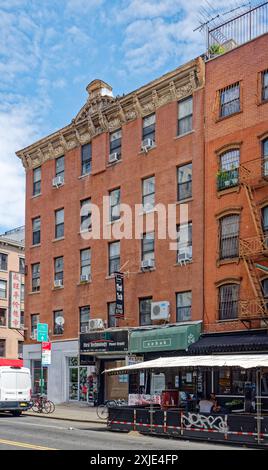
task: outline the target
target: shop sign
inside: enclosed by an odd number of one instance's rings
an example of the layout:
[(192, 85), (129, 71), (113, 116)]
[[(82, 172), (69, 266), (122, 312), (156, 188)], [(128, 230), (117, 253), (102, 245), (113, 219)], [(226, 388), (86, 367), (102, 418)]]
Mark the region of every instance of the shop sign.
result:
[(152, 395), (146, 394), (129, 394), (128, 397), (128, 405), (131, 406), (141, 405), (156, 404), (161, 404), (161, 395), (156, 394)]
[(127, 357), (127, 365), (131, 365), (143, 362), (145, 357), (141, 356), (132, 355)]
[(115, 316), (117, 318), (124, 318), (124, 281), (123, 274), (118, 272), (116, 273), (115, 274), (115, 279), (116, 297)]
[(42, 366), (47, 366), (51, 364), (51, 342), (42, 342)]
[(118, 331), (107, 331), (87, 333), (80, 335), (80, 350), (81, 354), (91, 352), (109, 352), (128, 351), (128, 330), (120, 330)]
[(151, 340), (147, 340), (143, 341), (143, 348), (145, 349), (149, 349), (151, 350), (155, 348), (163, 348), (170, 347), (171, 345), (171, 338), (162, 338), (164, 339)]
[(21, 303), (21, 274), (20, 274), (16, 272), (10, 272), (10, 293), (9, 297), (10, 303), (9, 314), (9, 318), (10, 328), (20, 329), (21, 319), (21, 309), (20, 311)]
[(96, 361), (95, 358), (95, 357), (87, 355), (82, 355), (81, 353), (80, 358), (80, 366), (94, 366)]

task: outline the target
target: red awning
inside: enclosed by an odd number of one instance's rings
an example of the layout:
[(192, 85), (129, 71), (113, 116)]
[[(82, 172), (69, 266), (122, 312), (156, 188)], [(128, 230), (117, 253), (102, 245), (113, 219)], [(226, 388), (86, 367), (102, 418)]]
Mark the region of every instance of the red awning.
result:
[(10, 366), (23, 367), (23, 360), (19, 359), (8, 359), (0, 358), (0, 366)]

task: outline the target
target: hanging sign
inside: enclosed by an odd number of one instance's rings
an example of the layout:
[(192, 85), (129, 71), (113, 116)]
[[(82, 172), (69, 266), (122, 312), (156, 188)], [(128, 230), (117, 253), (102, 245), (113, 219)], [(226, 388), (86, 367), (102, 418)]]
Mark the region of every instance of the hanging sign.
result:
[(20, 328), (21, 320), (21, 274), (20, 274), (16, 272), (10, 272), (10, 299), (9, 320), (10, 328), (14, 328), (18, 329)]
[(118, 272), (116, 273), (115, 274), (115, 279), (116, 297), (115, 316), (117, 318), (124, 318), (124, 283), (123, 274)]
[(42, 366), (46, 366), (51, 364), (51, 342), (42, 342)]

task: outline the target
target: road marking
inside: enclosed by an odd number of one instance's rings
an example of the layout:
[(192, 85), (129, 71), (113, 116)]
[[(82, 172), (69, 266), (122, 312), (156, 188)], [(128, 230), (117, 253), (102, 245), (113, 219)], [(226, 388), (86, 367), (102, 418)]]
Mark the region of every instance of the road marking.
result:
[(29, 426), (33, 426), (47, 428), (52, 428), (60, 430), (68, 430), (68, 428), (56, 426), (40, 424), (25, 422), (12, 422), (11, 420), (9, 421), (0, 421), (0, 426), (5, 425), (9, 426), (11, 425), (9, 424), (14, 424), (16, 428), (17, 425), (25, 426), (27, 425)]
[(12, 446), (19, 447), (28, 448), (38, 450), (58, 450), (58, 449), (46, 447), (40, 446), (34, 444), (18, 442), (17, 441), (13, 441), (2, 439), (0, 439), (0, 444), (4, 444)]

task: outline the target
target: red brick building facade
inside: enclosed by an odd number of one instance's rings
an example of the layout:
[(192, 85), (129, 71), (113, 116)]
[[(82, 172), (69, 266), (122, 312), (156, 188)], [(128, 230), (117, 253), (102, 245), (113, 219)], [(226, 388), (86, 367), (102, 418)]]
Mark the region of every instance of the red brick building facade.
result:
[[(89, 93), (88, 101), (69, 126), (18, 152), (26, 169), (26, 292), (25, 323), (28, 330), (26, 352), (26, 360), (38, 367), (40, 345), (35, 344), (34, 337), (37, 321), (48, 323), (49, 335), (55, 351), (65, 348), (63, 361), (77, 357), (79, 333), (89, 319), (103, 319), (105, 328), (115, 326), (108, 312), (115, 300), (115, 282), (110, 268), (115, 264), (124, 274), (125, 319), (117, 320), (117, 329), (152, 324), (148, 307), (150, 301), (167, 301), (170, 305), (170, 324), (179, 324), (183, 321), (202, 321), (203, 309), (203, 228), (204, 96), (204, 62), (198, 58), (124, 97), (115, 99), (111, 96), (111, 87), (100, 81), (93, 81), (87, 89)], [(180, 224), (180, 211), (183, 203), (188, 205), (188, 220), (192, 225), (189, 231), (189, 241), (179, 254), (169, 248), (170, 239), (158, 239), (155, 231), (154, 247), (151, 239), (143, 243), (141, 239), (124, 239), (120, 241), (120, 261), (118, 257), (119, 244), (109, 248), (111, 242), (116, 240), (84, 240), (80, 233), (81, 215), (81, 202), (89, 200), (103, 210), (103, 196), (110, 196), (112, 201), (128, 204), (131, 208), (148, 200), (152, 207), (157, 204), (176, 204), (176, 223)], [(52, 385), (47, 385), (51, 396), (57, 401), (68, 400), (68, 381), (59, 387), (59, 374), (66, 376), (66, 368), (63, 363), (49, 369)], [(154, 262), (150, 269), (141, 269), (141, 261), (153, 258)], [(145, 152), (142, 148), (142, 142), (149, 137), (154, 143)], [(115, 162), (108, 161), (116, 149), (119, 157)], [(57, 186), (52, 184), (54, 177), (59, 177)], [(119, 224), (116, 220), (111, 225)]]

